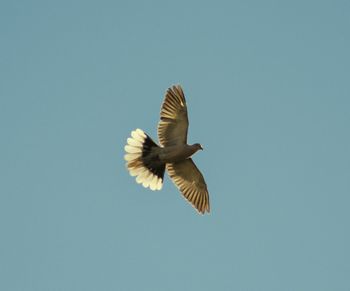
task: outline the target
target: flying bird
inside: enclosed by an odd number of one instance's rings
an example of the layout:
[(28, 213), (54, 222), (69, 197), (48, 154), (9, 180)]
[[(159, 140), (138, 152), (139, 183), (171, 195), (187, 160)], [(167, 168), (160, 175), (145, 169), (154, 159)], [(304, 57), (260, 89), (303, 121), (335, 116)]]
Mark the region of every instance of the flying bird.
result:
[(198, 143), (191, 145), (187, 145), (187, 137), (189, 122), (185, 97), (182, 89), (180, 85), (175, 85), (167, 90), (161, 109), (158, 127), (158, 137), (160, 146), (155, 143), (143, 130), (139, 129), (132, 131), (125, 147), (126, 155), (125, 153), (126, 166), (131, 176), (136, 176), (136, 182), (152, 190), (162, 190), (165, 168), (174, 183), (183, 195), (199, 213), (210, 212), (209, 195), (205, 181), (201, 173), (191, 158), (191, 156), (199, 150), (203, 150), (202, 146)]

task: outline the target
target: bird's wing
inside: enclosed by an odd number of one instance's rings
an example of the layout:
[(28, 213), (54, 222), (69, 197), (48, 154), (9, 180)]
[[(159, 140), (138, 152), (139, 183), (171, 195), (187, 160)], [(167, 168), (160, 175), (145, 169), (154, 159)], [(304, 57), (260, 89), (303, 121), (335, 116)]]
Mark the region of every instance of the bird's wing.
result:
[(169, 175), (174, 183), (179, 189), (185, 198), (201, 213), (210, 212), (209, 195), (205, 181), (202, 174), (191, 159), (187, 159), (181, 162), (173, 163), (166, 164)]
[(173, 145), (186, 144), (187, 142), (188, 120), (187, 109), (185, 97), (182, 89), (180, 85), (175, 85), (167, 90), (161, 109), (160, 116), (160, 121), (158, 125), (158, 136), (160, 144), (165, 147)]

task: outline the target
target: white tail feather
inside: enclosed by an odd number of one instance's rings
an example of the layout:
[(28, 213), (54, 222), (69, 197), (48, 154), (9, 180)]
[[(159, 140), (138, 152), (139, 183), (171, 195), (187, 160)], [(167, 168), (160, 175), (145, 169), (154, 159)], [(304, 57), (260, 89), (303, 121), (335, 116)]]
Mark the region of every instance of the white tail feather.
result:
[(147, 138), (147, 136), (141, 129), (137, 129), (131, 132), (131, 136), (127, 140), (127, 144), (124, 148), (126, 152), (123, 158), (127, 161), (126, 165), (128, 169), (131, 176), (136, 176), (136, 182), (142, 185), (147, 188), (148, 187), (152, 190), (160, 190), (162, 187), (163, 181), (161, 177), (159, 177), (153, 173), (143, 164), (142, 160), (142, 156), (143, 146)]
[(142, 148), (138, 147), (130, 146), (131, 145), (126, 145), (124, 148), (127, 153), (132, 153), (130, 154), (136, 153), (140, 153), (142, 152)]
[(132, 138), (128, 138), (127, 141), (127, 143), (131, 146), (142, 147), (142, 143), (137, 140), (136, 140)]

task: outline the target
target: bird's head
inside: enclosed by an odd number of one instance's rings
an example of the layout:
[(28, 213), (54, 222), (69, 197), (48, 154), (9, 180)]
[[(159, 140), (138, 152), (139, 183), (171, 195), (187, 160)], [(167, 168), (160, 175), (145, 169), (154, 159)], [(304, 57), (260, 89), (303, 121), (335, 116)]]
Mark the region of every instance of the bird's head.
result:
[(194, 144), (194, 145), (197, 151), (199, 150), (203, 150), (203, 146), (202, 148), (201, 144), (198, 143)]

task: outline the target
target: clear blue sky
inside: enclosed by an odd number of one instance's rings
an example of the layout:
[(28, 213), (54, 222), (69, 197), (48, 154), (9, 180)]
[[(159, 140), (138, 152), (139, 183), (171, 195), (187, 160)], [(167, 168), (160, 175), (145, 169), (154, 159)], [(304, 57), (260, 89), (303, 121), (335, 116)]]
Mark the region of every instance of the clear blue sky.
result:
[[(287, 290), (350, 290), (350, 134), (350, 35), (349, 1), (179, 1), (2, 1), (0, 5), (0, 159), (0, 289), (8, 291), (89, 290), (202, 290), (282, 291)], [(175, 83), (181, 83), (187, 97), (190, 121), (189, 142), (200, 142), (205, 149), (193, 158), (206, 178), (211, 198), (211, 215), (200, 216), (186, 203), (167, 176), (162, 192), (153, 192), (138, 185), (125, 169), (123, 148), (130, 131), (139, 127), (156, 139), (156, 127), (165, 89)]]

